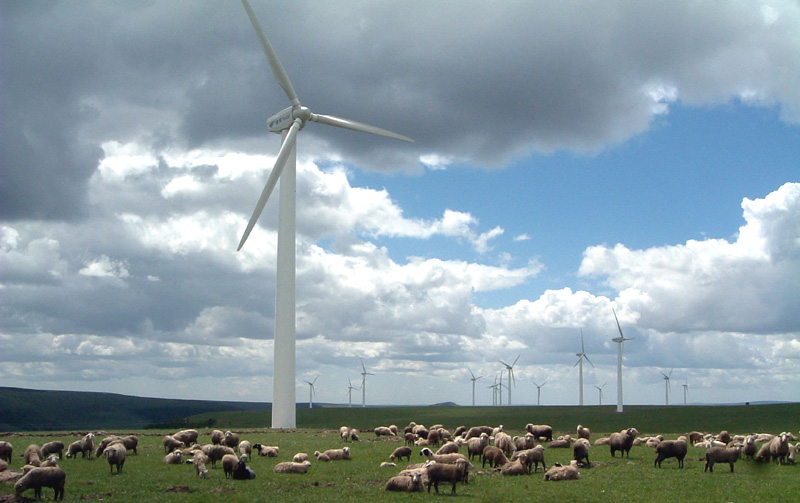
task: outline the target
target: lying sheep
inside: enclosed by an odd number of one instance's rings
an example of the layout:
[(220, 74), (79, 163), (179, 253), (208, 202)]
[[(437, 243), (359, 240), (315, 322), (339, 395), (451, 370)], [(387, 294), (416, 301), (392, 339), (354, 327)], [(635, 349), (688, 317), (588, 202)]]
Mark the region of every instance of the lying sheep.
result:
[(461, 459), (453, 464), (430, 462), (426, 465), (426, 470), (428, 481), (426, 485), (429, 493), (432, 484), (434, 487), (437, 494), (439, 482), (451, 483), (452, 487), (451, 494), (456, 494), (456, 486), (459, 481), (468, 481), (469, 462), (465, 459)]
[(469, 429), (464, 437), (465, 441), (476, 437), (480, 437), (482, 433), (486, 433), (487, 437), (493, 435), (493, 428), (489, 426), (474, 426)]
[(64, 495), (66, 474), (63, 469), (56, 467), (38, 467), (33, 469), (22, 477), (14, 484), (14, 488), (16, 495), (16, 500), (22, 501), (22, 493), (29, 489), (34, 488), (34, 499), (41, 499), (41, 493), (42, 487), (49, 487), (54, 489), (54, 501), (63, 500)]
[(39, 466), (43, 457), (42, 449), (36, 444), (30, 444), (23, 453), (23, 457), (26, 465)]
[(327, 450), (322, 453), (329, 458), (329, 460), (350, 460), (350, 447), (345, 447), (340, 449), (331, 449)]
[(251, 447), (257, 452), (259, 456), (266, 457), (278, 457), (279, 453), (279, 446), (266, 446), (257, 443)]
[(548, 448), (568, 448), (572, 446), (574, 439), (569, 435), (565, 435), (563, 436), (559, 436), (556, 440), (552, 441), (548, 444)]
[(595, 446), (610, 445), (610, 437), (603, 437), (596, 439), (594, 443)]
[(177, 450), (167, 454), (163, 459), (163, 464), (183, 464), (183, 454), (181, 450)]
[(317, 461), (324, 462), (328, 462), (331, 460), (329, 456), (319, 451), (315, 451), (314, 455), (316, 456)]
[(657, 455), (654, 462), (654, 467), (660, 468), (663, 460), (673, 457), (677, 459), (679, 468), (684, 468), (684, 459), (687, 453), (688, 446), (685, 437), (681, 437), (677, 440), (665, 440), (659, 443), (656, 449)]
[(591, 435), (591, 432), (589, 428), (586, 428), (579, 424), (577, 427), (577, 434), (578, 438), (589, 439)]
[(13, 453), (13, 446), (10, 442), (4, 441), (0, 441), (0, 460), (3, 460), (7, 462), (11, 462), (11, 460)]
[(40, 465), (40, 467), (57, 467), (58, 465), (58, 458), (57, 454), (50, 454)]
[(6, 471), (8, 468), (8, 464), (4, 459), (0, 459), (0, 472)]
[(405, 456), (410, 463), (410, 458), (412, 454), (412, 449), (406, 446), (402, 446), (396, 448), (390, 456), (390, 460), (393, 461), (396, 459), (401, 459)]
[(423, 490), (422, 476), (418, 473), (415, 473), (411, 476), (400, 475), (390, 478), (385, 485), (384, 490), (391, 491), (414, 492), (422, 492)]
[(730, 466), (730, 471), (734, 472), (734, 464), (739, 458), (741, 450), (740, 448), (711, 447), (706, 451), (704, 471), (713, 472), (713, 465), (716, 463), (728, 463)]
[(181, 449), (181, 448), (185, 447), (185, 444), (177, 439), (170, 435), (165, 435), (162, 440), (162, 443), (164, 447), (165, 453), (169, 453), (177, 449)]
[(198, 432), (193, 429), (179, 431), (171, 436), (185, 445), (189, 446), (196, 443), (199, 436)]
[(102, 454), (107, 460), (110, 466), (110, 473), (113, 473), (114, 467), (116, 466), (118, 475), (120, 473), (126, 458), (127, 450), (121, 442), (119, 443), (113, 443), (105, 448)]
[(303, 452), (298, 452), (300, 453), (295, 454), (292, 461), (296, 463), (301, 463), (304, 461), (308, 461), (309, 459), (309, 455)]
[(393, 436), (393, 434), (391, 430), (387, 427), (383, 426), (379, 426), (379, 427), (374, 428), (373, 432), (375, 433), (376, 437), (385, 436)]
[(246, 461), (248, 456), (246, 454), (242, 454), (235, 467), (232, 473), (232, 478), (235, 480), (249, 480), (254, 479), (256, 475), (255, 471), (246, 465)]
[(629, 452), (632, 446), (633, 442), (639, 431), (634, 428), (629, 428), (621, 432), (612, 434), (609, 441), (611, 456), (615, 458), (615, 452), (620, 450), (621, 456), (625, 455), (629, 458)]
[(240, 441), (238, 434), (227, 430), (224, 434), (224, 438), (222, 444), (227, 446), (233, 448), (237, 447)]
[(573, 459), (580, 465), (586, 466), (590, 466), (589, 456), (590, 442), (585, 438), (579, 438), (573, 446)]
[(526, 425), (526, 430), (534, 436), (536, 440), (548, 441), (552, 441), (553, 439), (552, 435), (553, 431), (552, 427), (549, 425), (535, 425), (530, 423)]
[(223, 443), (225, 436), (224, 432), (220, 430), (213, 430), (211, 434), (211, 438), (212, 444), (217, 445), (223, 444)]
[(239, 462), (239, 459), (235, 455), (231, 454), (225, 454), (222, 458), (222, 466), (226, 479), (231, 477)]
[(305, 460), (301, 462), (282, 462), (275, 465), (273, 469), (274, 473), (282, 473), (305, 474), (308, 470), (312, 463), (308, 460)]
[(558, 463), (554, 465), (545, 473), (544, 478), (545, 481), (575, 480), (580, 479), (580, 474), (577, 463), (574, 459), (570, 464), (565, 466)]
[(528, 470), (527, 458), (526, 454), (522, 453), (514, 460), (502, 466), (500, 471), (501, 475), (510, 476), (525, 475), (529, 473)]
[(200, 450), (208, 457), (212, 464), (212, 468), (215, 467), (217, 461), (221, 460), (224, 455), (229, 454), (234, 455), (234, 451), (229, 447), (221, 445), (210, 444), (206, 444)]
[(457, 453), (459, 449), (458, 443), (452, 441), (448, 441), (441, 447), (436, 451), (436, 455)]
[(52, 454), (57, 454), (58, 458), (62, 460), (62, 455), (64, 447), (64, 443), (60, 441), (52, 441), (44, 444), (41, 449), (43, 457), (45, 458)]
[(208, 475), (208, 469), (206, 468), (206, 464), (209, 460), (208, 456), (201, 451), (195, 451), (194, 455), (192, 459), (192, 464), (194, 465), (198, 478), (206, 479)]

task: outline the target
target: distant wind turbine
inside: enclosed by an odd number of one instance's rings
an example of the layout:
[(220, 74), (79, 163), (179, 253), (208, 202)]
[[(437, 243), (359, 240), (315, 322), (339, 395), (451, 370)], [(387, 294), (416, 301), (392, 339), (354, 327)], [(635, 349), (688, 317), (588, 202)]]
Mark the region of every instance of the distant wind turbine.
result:
[(471, 369), (468, 369), (471, 375), (472, 387), (472, 405), (474, 408), (475, 404), (475, 385), (476, 381), (483, 377), (481, 376), (477, 377), (472, 373)]
[(603, 392), (603, 390), (604, 386), (608, 383), (604, 383), (602, 386), (592, 385), (598, 390), (599, 394), (599, 405), (602, 406)]
[(366, 376), (369, 375), (375, 375), (372, 373), (368, 373), (364, 365), (363, 360), (361, 360), (362, 370), (363, 368), (362, 374), (361, 372), (362, 378), (362, 383), (361, 387), (362, 391), (362, 407), (365, 407), (365, 402), (366, 404), (365, 398)]
[(612, 308), (620, 336), (611, 340), (618, 344), (617, 373), (617, 412), (623, 412), (623, 397), (622, 374), (622, 361), (623, 345), (626, 340), (633, 340), (633, 338), (626, 338), (623, 334), (615, 310)]
[(495, 377), (495, 379), (494, 384), (487, 386), (487, 388), (491, 388), (492, 390), (492, 404), (493, 406), (497, 406), (498, 402), (498, 387), (499, 385), (497, 381), (497, 377)]
[(508, 405), (510, 406), (512, 405), (511, 394), (511, 389), (514, 384), (515, 386), (515, 377), (513, 371), (513, 367), (515, 366), (521, 355), (518, 355), (517, 357), (511, 365), (499, 360), (498, 361), (505, 366), (508, 372), (508, 382), (507, 386), (508, 392)]
[(275, 163), (239, 243), (237, 250), (241, 250), (257, 221), (280, 177), (281, 181), (278, 216), (277, 276), (275, 310), (272, 428), (296, 428), (295, 360), (296, 316), (295, 282), (296, 238), (295, 234), (296, 210), (295, 200), (296, 184), (296, 138), (299, 131), (310, 121), (406, 141), (414, 141), (409, 138), (374, 126), (332, 116), (315, 114), (302, 105), (277, 55), (265, 34), (248, 0), (241, 0), (269, 62), (273, 75), (289, 99), (291, 105), (269, 118), (266, 123), (270, 131), (281, 134), (283, 138)]
[(688, 379), (686, 379), (684, 384), (682, 385), (683, 387), (683, 391), (684, 405), (688, 404), (687, 403), (688, 383)]
[(353, 390), (357, 390), (359, 388), (352, 386), (352, 381), (348, 378), (349, 385), (347, 395), (348, 393), (348, 398), (349, 402), (348, 403), (348, 407), (352, 407), (352, 392)]
[(661, 376), (662, 374), (664, 381), (665, 379), (665, 393), (666, 395), (665, 402), (668, 407), (669, 403), (669, 396), (671, 387), (670, 382), (671, 375), (674, 369), (672, 370), (671, 370), (669, 374), (664, 374), (662, 371)]
[(583, 382), (583, 362), (584, 358), (593, 368), (594, 366), (585, 353), (584, 340), (582, 330), (580, 331), (581, 337), (581, 352), (575, 354), (578, 356), (578, 360), (574, 366), (579, 366), (579, 405), (582, 406), (584, 405), (584, 395), (583, 391), (584, 387)]
[(309, 389), (309, 409), (313, 408), (313, 396), (315, 392), (314, 384), (318, 378), (320, 376), (318, 375), (312, 380), (314, 381), (308, 381), (304, 380), (304, 382), (308, 384), (310, 388)]
[(541, 388), (547, 383), (546, 381), (540, 385), (534, 382), (535, 387), (536, 385), (537, 391), (537, 406), (540, 405)]

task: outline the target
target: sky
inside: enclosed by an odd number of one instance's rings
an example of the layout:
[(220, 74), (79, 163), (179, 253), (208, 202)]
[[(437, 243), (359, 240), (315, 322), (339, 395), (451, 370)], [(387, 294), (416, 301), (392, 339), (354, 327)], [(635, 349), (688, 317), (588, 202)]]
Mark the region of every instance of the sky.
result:
[[(689, 404), (800, 400), (800, 3), (793, 1), (513, 2), (251, 1), (303, 104), (315, 111), (371, 124), (411, 137), (413, 144), (308, 122), (297, 138), (297, 400), (306, 402), (315, 376), (315, 402), (348, 403), (348, 385), (361, 386), (361, 361), (370, 373), (365, 393), (367, 405), (455, 403), (471, 405), (474, 373), (476, 405), (493, 405), (492, 384), (515, 358), (512, 404), (536, 404), (539, 384), (542, 406), (579, 403), (577, 356), (585, 339), (584, 403), (616, 403), (616, 312), (623, 332), (625, 404), (658, 404), (683, 402), (686, 383)], [(167, 398), (272, 401), (277, 197), (272, 197), (242, 252), (235, 249), (277, 155), (281, 137), (268, 132), (265, 120), (290, 104), (274, 78), (241, 2), (27, 1), (0, 4), (0, 385), (42, 389), (98, 391)]]

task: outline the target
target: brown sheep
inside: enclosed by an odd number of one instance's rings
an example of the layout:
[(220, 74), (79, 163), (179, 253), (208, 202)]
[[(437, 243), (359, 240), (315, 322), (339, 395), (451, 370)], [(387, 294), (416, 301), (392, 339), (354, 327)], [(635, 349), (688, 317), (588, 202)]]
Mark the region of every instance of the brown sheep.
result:
[(632, 446), (633, 442), (639, 431), (634, 428), (629, 428), (621, 432), (612, 434), (610, 438), (610, 450), (612, 457), (615, 457), (615, 452), (620, 450), (621, 456), (625, 455), (629, 458), (629, 452)]
[(412, 449), (406, 446), (402, 446), (397, 448), (396, 448), (390, 456), (390, 460), (393, 461), (396, 459), (402, 459), (402, 457), (406, 457), (409, 462), (412, 454)]
[(487, 446), (484, 450), (482, 454), (482, 467), (485, 467), (487, 460), (492, 468), (496, 468), (501, 467), (509, 462), (502, 450), (495, 446)]
[(713, 465), (716, 463), (728, 463), (730, 466), (730, 471), (734, 472), (734, 464), (739, 458), (741, 450), (740, 448), (711, 447), (706, 452), (705, 458), (706, 462), (704, 467), (704, 471), (713, 472)]
[(452, 487), (451, 494), (456, 494), (456, 484), (460, 481), (466, 482), (468, 478), (469, 463), (466, 459), (462, 459), (453, 464), (448, 464), (433, 462), (429, 462), (426, 467), (428, 481), (427, 486), (429, 493), (432, 484), (434, 487), (437, 494), (439, 482), (451, 483)]
[(63, 500), (64, 495), (66, 474), (63, 469), (56, 467), (47, 467), (43, 468), (34, 468), (17, 481), (14, 485), (16, 496), (16, 500), (22, 501), (22, 493), (29, 489), (33, 488), (35, 500), (41, 499), (41, 493), (42, 487), (50, 487), (54, 489), (54, 501)]
[(677, 459), (679, 468), (684, 468), (684, 459), (687, 453), (687, 443), (685, 437), (681, 437), (677, 440), (665, 440), (659, 443), (656, 448), (657, 457), (654, 462), (654, 467), (660, 468), (663, 460), (673, 457)]

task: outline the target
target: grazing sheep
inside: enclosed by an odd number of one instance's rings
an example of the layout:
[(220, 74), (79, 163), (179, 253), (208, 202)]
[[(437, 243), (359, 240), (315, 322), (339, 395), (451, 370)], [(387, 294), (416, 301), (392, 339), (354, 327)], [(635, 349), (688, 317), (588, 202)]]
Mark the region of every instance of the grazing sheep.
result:
[(490, 467), (495, 468), (501, 467), (509, 462), (502, 450), (495, 446), (487, 446), (484, 450), (482, 454), (482, 467), (485, 467), (486, 462), (489, 461)]
[(713, 465), (716, 463), (728, 463), (730, 466), (730, 471), (734, 472), (734, 464), (739, 458), (741, 452), (740, 448), (711, 447), (706, 451), (704, 471), (713, 472)]
[(17, 501), (22, 501), (22, 493), (29, 489), (34, 488), (34, 499), (41, 499), (41, 493), (42, 487), (49, 487), (54, 489), (54, 501), (63, 500), (64, 495), (66, 474), (63, 469), (56, 467), (45, 467), (43, 468), (34, 468), (17, 481), (14, 486)]
[(577, 463), (574, 459), (570, 464), (565, 466), (558, 463), (554, 465), (545, 473), (544, 478), (545, 481), (575, 480), (580, 479), (580, 474)]
[(422, 492), (423, 490), (422, 476), (418, 473), (415, 473), (410, 476), (400, 475), (390, 478), (385, 485), (384, 489), (388, 491), (415, 492)]
[(11, 462), (11, 460), (13, 453), (13, 446), (10, 442), (4, 441), (0, 441), (0, 460), (3, 460), (7, 462)]
[(374, 428), (373, 432), (375, 433), (376, 437), (385, 436), (392, 436), (393, 434), (391, 430), (387, 427), (383, 426), (379, 426), (379, 427)]
[(324, 462), (328, 462), (332, 459), (326, 454), (316, 450), (314, 454), (317, 460), (317, 461)]
[(297, 463), (301, 463), (304, 461), (308, 461), (309, 459), (309, 455), (303, 452), (299, 452), (293, 456), (293, 462)]
[(250, 456), (252, 451), (252, 447), (251, 442), (245, 440), (240, 442), (238, 446), (238, 450), (240, 455), (246, 455)]
[(127, 450), (122, 443), (113, 443), (106, 447), (102, 453), (106, 458), (110, 466), (110, 473), (113, 473), (114, 467), (116, 466), (118, 475), (120, 473), (126, 458)]
[(404, 434), (404, 439), (405, 445), (410, 445), (408, 446), (414, 445), (415, 440), (415, 436), (413, 433), (409, 432)]
[(359, 441), (359, 430), (354, 428), (350, 432), (350, 440), (356, 442), (354, 441)]
[(437, 494), (439, 482), (451, 483), (452, 487), (451, 494), (456, 494), (456, 484), (460, 481), (466, 482), (468, 479), (469, 463), (466, 459), (462, 459), (453, 464), (430, 462), (426, 465), (426, 470), (428, 481), (427, 486), (429, 493), (432, 484), (434, 487)]
[(787, 463), (791, 464), (795, 464), (796, 458), (796, 454), (797, 448), (799, 444), (790, 444), (792, 443), (788, 444), (789, 452), (786, 459)]
[(464, 438), (466, 440), (477, 437), (481, 437), (479, 436), (483, 433), (490, 437), (493, 433), (493, 428), (489, 426), (474, 426), (469, 429), (466, 434)]
[(240, 441), (238, 434), (227, 430), (224, 434), (224, 438), (222, 444), (227, 446), (233, 448), (237, 447)]
[(406, 457), (409, 462), (412, 454), (412, 449), (406, 446), (402, 446), (396, 448), (390, 456), (390, 460), (393, 461), (396, 459), (402, 459), (402, 457)]
[(389, 428), (392, 433), (392, 435), (397, 436), (398, 434), (398, 427), (395, 425), (393, 424), (389, 426)]
[(204, 479), (208, 477), (208, 472), (206, 464), (210, 458), (201, 451), (195, 451), (194, 455), (192, 459), (192, 463), (195, 467), (197, 476)]
[(654, 467), (660, 468), (663, 460), (673, 457), (677, 459), (679, 468), (684, 468), (684, 459), (687, 453), (687, 443), (685, 437), (681, 437), (677, 440), (665, 440), (659, 443), (656, 449), (657, 455), (654, 462)]
[(347, 426), (341, 426), (339, 430), (339, 434), (343, 441), (347, 442), (350, 438), (351, 429)]
[(109, 445), (113, 442), (122, 442), (122, 437), (115, 435), (110, 435), (112, 436), (107, 436), (100, 441), (95, 450), (95, 457), (98, 458), (102, 455), (105, 449)]
[(259, 456), (266, 457), (278, 457), (279, 453), (279, 446), (264, 446), (261, 444), (255, 444), (251, 447), (258, 453)]
[(633, 442), (639, 431), (634, 428), (629, 428), (621, 432), (612, 434), (610, 438), (610, 448), (611, 456), (615, 458), (615, 452), (620, 450), (621, 456), (625, 455), (629, 458), (629, 452), (632, 446)]
[(193, 429), (179, 431), (171, 436), (172, 437), (188, 446), (196, 443), (199, 435), (197, 431)]
[(201, 449), (204, 454), (208, 457), (211, 462), (213, 469), (217, 461), (221, 460), (224, 455), (229, 454), (234, 455), (234, 451), (229, 447), (221, 445), (209, 444), (205, 444)]
[(282, 462), (275, 465), (273, 469), (274, 473), (282, 473), (305, 474), (308, 470), (312, 463), (308, 460), (305, 460), (301, 462)]
[(506, 464), (501, 467), (501, 475), (513, 476), (520, 475), (525, 475), (529, 473), (528, 468), (527, 460), (527, 456), (522, 452), (515, 460), (510, 462)]
[(595, 440), (594, 445), (595, 446), (609, 445), (610, 443), (610, 437), (602, 437)]
[(577, 434), (578, 438), (589, 439), (591, 435), (591, 432), (589, 428), (586, 428), (579, 424), (577, 427)]
[(86, 443), (85, 438), (72, 442), (68, 447), (65, 456), (67, 458), (71, 458), (75, 457), (80, 453), (84, 459), (88, 456), (91, 458), (91, 451), (93, 447), (93, 442), (91, 447)]
[(180, 449), (186, 446), (184, 443), (176, 439), (170, 435), (165, 435), (162, 440), (163, 445), (165, 450), (165, 453), (169, 453), (177, 449)]
[(552, 427), (548, 425), (535, 425), (530, 423), (526, 425), (526, 430), (534, 436), (536, 440), (548, 441), (552, 441), (553, 439), (552, 435), (553, 431)]
[(62, 459), (62, 455), (64, 447), (64, 443), (60, 441), (52, 441), (44, 444), (41, 449), (43, 457), (47, 457), (51, 454), (57, 454), (58, 459)]
[(475, 438), (471, 438), (467, 441), (468, 455), (470, 460), (475, 456), (482, 456), (484, 450), (489, 444), (489, 435), (485, 433), (481, 433), (479, 437)]
[(211, 434), (211, 438), (212, 444), (217, 445), (223, 444), (223, 443), (225, 436), (224, 432), (220, 430), (213, 430)]
[[(589, 456), (590, 442), (585, 438), (579, 438), (573, 446), (573, 458), (579, 465), (586, 466), (590, 466)], [(583, 460), (586, 463), (582, 463)]]
[(525, 456), (528, 472), (530, 474), (530, 466), (534, 464), (534, 472), (538, 471), (538, 465), (541, 461), (544, 470), (547, 470), (544, 459), (544, 446), (539, 445), (534, 448), (516, 452), (510, 461), (516, 460), (520, 456), (524, 454)]
[(232, 478), (235, 480), (250, 480), (256, 477), (255, 471), (246, 465), (246, 461), (248, 456), (243, 453), (238, 461), (236, 466), (232, 473)]
[(770, 451), (770, 442), (765, 443), (760, 447), (755, 456), (754, 460), (758, 462), (764, 461), (768, 462), (771, 460)]
[[(163, 464), (183, 464), (183, 454), (181, 450), (177, 450), (167, 454), (163, 459)], [(115, 445), (117, 444), (112, 444)]]
[(330, 449), (323, 452), (323, 454), (327, 456), (330, 460), (350, 460), (350, 447), (345, 447), (340, 449)]
[(30, 444), (25, 450), (23, 456), (26, 465), (39, 466), (43, 457), (42, 449), (38, 445), (34, 444)]
[(231, 477), (239, 462), (239, 459), (235, 455), (231, 454), (225, 454), (222, 458), (222, 466), (226, 479)]
[(459, 449), (459, 444), (452, 441), (448, 441), (441, 447), (436, 451), (436, 455), (444, 454), (448, 454), (457, 453)]

